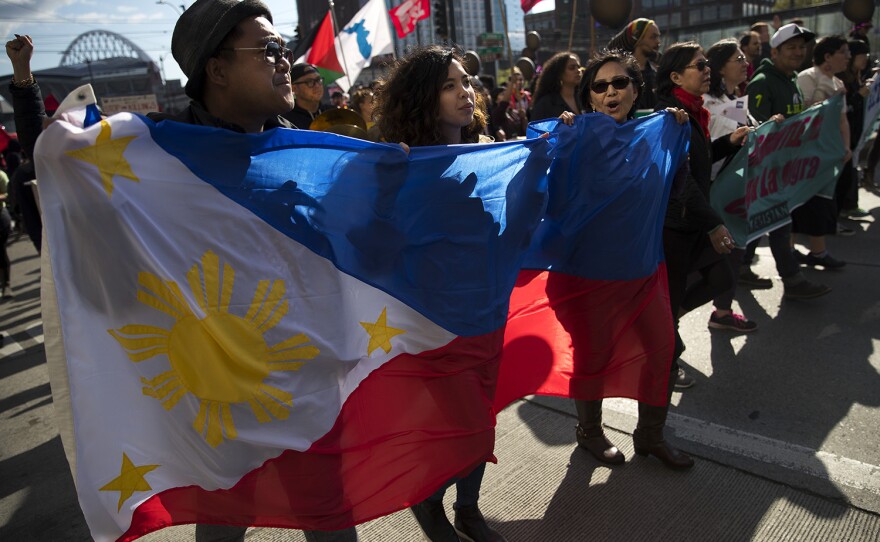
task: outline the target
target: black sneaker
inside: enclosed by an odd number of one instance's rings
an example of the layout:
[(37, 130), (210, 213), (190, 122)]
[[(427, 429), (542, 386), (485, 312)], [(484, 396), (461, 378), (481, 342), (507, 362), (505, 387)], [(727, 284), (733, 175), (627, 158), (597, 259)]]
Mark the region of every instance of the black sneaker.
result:
[(674, 386), (675, 389), (686, 389), (692, 387), (695, 383), (695, 379), (691, 377), (686, 374), (683, 368), (679, 367), (678, 370)]
[(745, 333), (756, 330), (758, 326), (755, 322), (749, 320), (742, 315), (732, 312), (723, 316), (717, 316), (717, 312), (713, 311), (707, 326), (712, 329), (727, 330)]
[(824, 284), (814, 283), (807, 280), (802, 280), (802, 281), (792, 285), (785, 285), (784, 292), (784, 297), (791, 299), (809, 299), (819, 297), (828, 293), (831, 292), (831, 288)]
[(812, 266), (821, 266), (827, 269), (839, 269), (845, 266), (846, 262), (833, 258), (830, 254), (826, 253), (826, 255), (822, 257), (818, 257), (810, 253), (805, 256), (805, 264)]
[(462, 540), (466, 542), (506, 542), (506, 539), (498, 532), (490, 528), (476, 505), (457, 508), (455, 511), (455, 530)]
[(842, 225), (838, 222), (836, 230), (836, 235), (844, 237), (847, 237), (855, 235), (855, 230)]
[(426, 539), (431, 542), (462, 542), (456, 533), (456, 530), (448, 520), (442, 503), (431, 502), (426, 500), (410, 508)]
[(761, 277), (754, 273), (751, 268), (747, 266), (743, 266), (740, 271), (738, 279), (738, 284), (753, 289), (771, 289), (773, 286), (772, 279)]

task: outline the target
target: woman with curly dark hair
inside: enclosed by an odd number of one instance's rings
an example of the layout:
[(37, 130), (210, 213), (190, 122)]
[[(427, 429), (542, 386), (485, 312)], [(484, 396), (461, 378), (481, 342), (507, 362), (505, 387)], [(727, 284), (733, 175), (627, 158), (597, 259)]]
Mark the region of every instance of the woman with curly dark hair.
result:
[(454, 49), (438, 46), (428, 46), (416, 49), (397, 62), (376, 97), (378, 103), (375, 109), (377, 124), (384, 140), (414, 146), (443, 145), (478, 142), (486, 124), (487, 118), (481, 95), (474, 92), (468, 76), (462, 67), (463, 56)]
[[(437, 45), (416, 49), (397, 62), (378, 92), (377, 124), (385, 141), (416, 146), (477, 143), (486, 124), (486, 117), (481, 105), (480, 94), (475, 92), (470, 79), (463, 67), (461, 54), (453, 49)], [(426, 500), (412, 507), (412, 511), (425, 536), (432, 542), (459, 542), (459, 535), (475, 542), (503, 542), (505, 538), (488, 526), (477, 505), (485, 467), (483, 463), (461, 479), (451, 481)], [(454, 483), (457, 491), (454, 528), (446, 516), (442, 502), (446, 489)]]
[(566, 111), (576, 114), (581, 114), (581, 108), (577, 98), (577, 92), (581, 79), (581, 67), (579, 57), (571, 52), (563, 52), (555, 55), (543, 64), (543, 70), (537, 82), (537, 86), (533, 98), (533, 105), (530, 119), (533, 121), (558, 117)]

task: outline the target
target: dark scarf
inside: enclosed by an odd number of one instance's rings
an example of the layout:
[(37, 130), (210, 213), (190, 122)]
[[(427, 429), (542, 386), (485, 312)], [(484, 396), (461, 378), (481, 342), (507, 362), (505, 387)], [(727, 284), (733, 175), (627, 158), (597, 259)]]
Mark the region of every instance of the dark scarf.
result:
[(674, 97), (680, 101), (692, 119), (696, 120), (699, 125), (708, 139), (710, 137), (709, 128), (709, 123), (710, 115), (709, 111), (703, 108), (703, 100), (702, 96), (696, 96), (678, 87), (672, 90)]

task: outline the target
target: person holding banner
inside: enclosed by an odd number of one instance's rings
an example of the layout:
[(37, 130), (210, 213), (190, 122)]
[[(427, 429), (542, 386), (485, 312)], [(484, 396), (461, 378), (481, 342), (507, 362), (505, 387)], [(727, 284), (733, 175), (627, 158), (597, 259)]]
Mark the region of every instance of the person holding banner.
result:
[[(740, 98), (740, 87), (747, 79), (747, 59), (736, 40), (728, 39), (719, 41), (710, 47), (706, 54), (709, 63), (710, 73), (709, 92), (703, 95), (704, 105), (710, 112), (709, 128), (710, 138), (714, 141), (727, 136), (742, 126), (753, 126), (754, 122), (749, 117), (745, 98)], [(711, 313), (708, 328), (730, 330), (744, 333), (756, 330), (758, 324), (732, 311), (732, 303), (736, 290), (736, 282), (731, 288), (714, 299), (715, 310)], [(735, 277), (739, 276), (744, 252), (744, 247), (735, 247), (727, 257)], [(772, 288), (772, 280), (755, 276), (753, 279), (759, 288)], [(713, 180), (726, 163), (726, 160), (716, 160), (712, 167)]]
[[(690, 171), (683, 194), (670, 200), (664, 227), (664, 248), (667, 264), (671, 309), (677, 326), (680, 317), (733, 287), (734, 278), (731, 267), (724, 255), (729, 254), (735, 247), (731, 234), (716, 211), (709, 205), (709, 191), (712, 175), (711, 166), (714, 161), (735, 154), (744, 143), (750, 128), (739, 127), (727, 136), (711, 141), (709, 130), (709, 113), (703, 106), (703, 96), (709, 89), (711, 79), (708, 62), (700, 45), (694, 41), (673, 44), (664, 53), (658, 69), (658, 108), (676, 107), (684, 109), (690, 117), (691, 139), (689, 154)], [(676, 334), (675, 358), (679, 357), (686, 347)], [(699, 279), (688, 284), (688, 276), (695, 272), (699, 273)]]
[[(780, 114), (787, 118), (804, 111), (803, 97), (796, 81), (796, 70), (803, 61), (806, 53), (806, 43), (814, 38), (815, 34), (795, 24), (783, 25), (770, 39), (772, 59), (763, 59), (747, 88), (750, 114), (759, 122), (765, 122), (775, 115)], [(769, 233), (769, 242), (778, 272), (784, 284), (784, 297), (792, 299), (809, 299), (825, 295), (832, 290), (827, 285), (812, 282), (806, 279), (791, 250), (791, 224), (785, 224)], [(746, 268), (751, 266), (759, 240), (755, 240), (747, 246), (743, 262)]]
[[(816, 195), (803, 205), (792, 211), (792, 229), (794, 233), (806, 234), (809, 238), (810, 251), (806, 256), (797, 251), (796, 257), (803, 263), (813, 266), (819, 265), (826, 269), (838, 269), (846, 266), (844, 262), (833, 257), (827, 252), (825, 235), (852, 235), (853, 230), (839, 226), (837, 222), (837, 209), (833, 200)], [(813, 54), (813, 66), (799, 73), (797, 79), (807, 107), (823, 101), (835, 95), (845, 93), (844, 83), (834, 75), (845, 70), (850, 60), (849, 48), (845, 39), (840, 36), (825, 36), (817, 41)], [(851, 160), (850, 134), (846, 114), (841, 115), (839, 128), (847, 153), (844, 159), (844, 164)]]
[[(491, 141), (482, 134), (487, 121), (482, 105), (462, 65), (463, 57), (453, 49), (439, 46), (429, 46), (412, 51), (395, 66), (378, 92), (376, 112), (378, 118), (377, 125), (385, 141), (413, 146), (450, 145)], [(411, 507), (412, 512), (427, 539), (433, 542), (457, 542), (461, 539), (477, 542), (504, 542), (504, 537), (488, 525), (478, 507), (478, 501), (485, 468), (484, 462), (460, 479), (450, 481), (426, 500)], [(452, 485), (456, 486), (456, 495), (454, 527), (449, 521), (444, 511), (443, 500), (446, 490)], [(518, 84), (511, 74), (511, 94), (518, 89)], [(423, 83), (414, 86), (414, 80)]]

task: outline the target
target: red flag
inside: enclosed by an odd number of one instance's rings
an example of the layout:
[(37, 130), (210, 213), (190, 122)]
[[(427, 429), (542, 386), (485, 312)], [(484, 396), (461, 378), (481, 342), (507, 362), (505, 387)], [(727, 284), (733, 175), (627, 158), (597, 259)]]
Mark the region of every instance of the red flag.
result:
[(330, 12), (328, 11), (322, 22), (307, 54), (306, 62), (314, 65), (319, 69), (326, 80), (331, 81), (341, 77), (345, 72), (337, 56), (335, 44), (335, 35)]
[(527, 12), (531, 11), (534, 6), (542, 0), (521, 0), (521, 5), (524, 13), (529, 13)]
[(0, 152), (4, 151), (7, 147), (12, 138), (4, 129), (0, 128)]
[(393, 23), (399, 38), (403, 38), (415, 30), (416, 23), (420, 20), (427, 18), (430, 14), (430, 4), (429, 0), (407, 0), (396, 7), (389, 10), (389, 14)]

